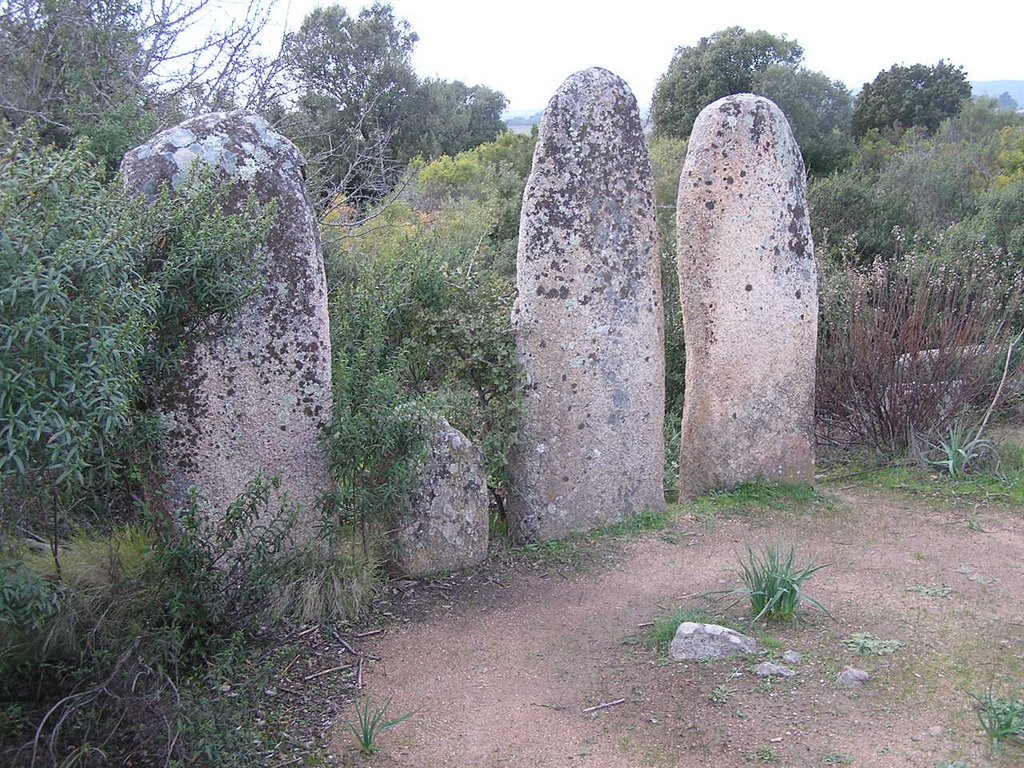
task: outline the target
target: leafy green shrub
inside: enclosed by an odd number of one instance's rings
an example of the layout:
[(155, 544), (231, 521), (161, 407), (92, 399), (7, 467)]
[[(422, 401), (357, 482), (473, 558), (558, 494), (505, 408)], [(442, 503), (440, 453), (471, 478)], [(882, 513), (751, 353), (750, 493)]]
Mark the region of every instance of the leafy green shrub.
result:
[[(273, 211), (248, 205), (233, 215), (222, 210), (223, 190), (212, 176), (197, 175), (186, 199), (165, 192), (149, 202), (128, 194), (119, 183), (103, 184), (103, 172), (81, 144), (65, 150), (45, 145), (29, 125), (15, 132), (0, 126), (0, 576), (0, 689), (27, 701), (42, 695), (49, 708), (37, 713), (36, 750), (45, 750), (51, 763), (106, 764), (117, 754), (145, 763), (186, 748), (175, 736), (179, 697), (188, 666), (200, 666), (236, 628), (248, 628), (263, 609), (294, 514), (287, 506), (269, 515), (270, 523), (255, 527), (270, 502), (273, 481), (256, 478), (216, 525), (192, 508), (140, 523), (138, 514), (155, 461), (158, 427), (149, 410), (153, 385), (172, 373), (195, 339), (217, 332), (260, 286), (254, 278), (259, 265), (253, 254), (267, 236)], [(15, 544), (16, 536), (44, 528), (50, 551), (26, 553)], [(133, 515), (133, 524), (114, 524)]]
[(371, 229), (333, 257), (331, 306), (335, 416), (328, 440), (337, 487), (334, 502), (338, 523), (358, 522), (364, 531), (370, 521), (383, 521), (401, 513), (407, 504), (413, 464), (424, 448), (424, 432), (433, 414), (442, 416), (483, 448), (490, 486), (499, 500), (507, 482), (507, 455), (518, 424), (522, 378), (516, 360), (509, 318), (514, 290), (510, 280), (483, 266), (476, 251), (493, 221), (485, 208), (452, 206), (440, 220), (425, 224), (394, 210), (387, 214), (405, 222), (400, 229)]
[(420, 210), (435, 212), (448, 208), (450, 212), (442, 212), (441, 219), (449, 218), (452, 203), (476, 202), (489, 210), (489, 227), (475, 246), (483, 252), (484, 263), (497, 265), (503, 275), (514, 275), (515, 244), (517, 240), (523, 190), (532, 166), (532, 158), (536, 137), (506, 132), (494, 140), (452, 157), (444, 156), (426, 165), (411, 164), (409, 170), (410, 184), (405, 196)]
[(7, 524), (29, 515), (36, 524), (58, 511), (80, 506), (104, 511), (139, 492), (124, 485), (138, 484), (154, 451), (154, 425), (146, 418), (147, 396), (153, 384), (173, 371), (182, 354), (200, 333), (213, 333), (256, 289), (252, 253), (268, 232), (271, 212), (250, 207), (236, 215), (220, 210), (221, 192), (212, 178), (197, 179), (187, 202), (165, 193), (152, 203), (131, 197), (119, 184), (104, 185), (101, 170), (81, 145), (64, 151), (42, 143), (30, 126), (14, 133), (0, 127), (0, 432), (0, 477)]
[(45, 581), (23, 561), (19, 559), (0, 559), (0, 633), (24, 631), (33, 632), (41, 629), (58, 608), (58, 595), (49, 582)]

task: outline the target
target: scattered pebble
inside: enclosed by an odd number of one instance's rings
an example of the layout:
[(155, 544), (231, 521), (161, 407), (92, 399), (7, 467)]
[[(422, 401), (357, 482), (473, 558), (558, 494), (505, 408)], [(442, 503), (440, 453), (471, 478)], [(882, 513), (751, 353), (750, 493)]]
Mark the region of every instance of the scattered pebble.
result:
[(787, 667), (769, 662), (762, 662), (754, 667), (753, 670), (758, 677), (769, 677), (773, 676), (788, 677), (796, 675), (796, 672)]
[(800, 652), (793, 650), (786, 650), (783, 655), (783, 661), (789, 664), (799, 664), (802, 660), (802, 655)]
[(837, 680), (838, 684), (843, 687), (852, 688), (858, 687), (871, 679), (869, 673), (863, 670), (851, 667), (848, 667), (838, 674)]

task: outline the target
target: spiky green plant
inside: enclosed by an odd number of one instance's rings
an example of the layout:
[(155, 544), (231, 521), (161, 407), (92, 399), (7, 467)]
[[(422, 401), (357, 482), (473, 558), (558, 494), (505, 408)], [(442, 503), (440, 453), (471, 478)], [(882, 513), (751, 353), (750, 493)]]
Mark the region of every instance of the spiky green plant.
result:
[(749, 596), (755, 621), (768, 620), (788, 621), (796, 618), (801, 604), (805, 600), (831, 617), (827, 610), (817, 601), (804, 593), (803, 586), (815, 573), (826, 566), (813, 563), (798, 567), (794, 548), (790, 547), (788, 553), (783, 554), (778, 545), (772, 543), (759, 553), (747, 545), (747, 558), (741, 562), (740, 575), (745, 585), (736, 592)]
[(951, 478), (956, 479), (962, 478), (970, 466), (987, 455), (991, 455), (994, 451), (993, 441), (981, 436), (980, 429), (973, 439), (967, 439), (970, 428), (965, 419), (961, 417), (949, 427), (948, 438), (929, 445), (929, 453), (939, 456), (935, 460), (925, 455), (925, 459), (929, 465), (939, 467), (946, 471)]
[(350, 721), (346, 722), (356, 739), (363, 754), (372, 755), (378, 751), (377, 739), (385, 731), (395, 727), (411, 718), (416, 712), (411, 712), (396, 718), (388, 719), (388, 710), (393, 702), (390, 698), (375, 708), (368, 699), (361, 704), (357, 701), (354, 706), (356, 715), (355, 722)]
[(986, 693), (978, 695), (967, 693), (974, 700), (978, 720), (990, 741), (993, 751), (1000, 751), (1004, 742), (1011, 740), (1024, 741), (1024, 701), (1014, 698), (999, 698), (990, 688)]

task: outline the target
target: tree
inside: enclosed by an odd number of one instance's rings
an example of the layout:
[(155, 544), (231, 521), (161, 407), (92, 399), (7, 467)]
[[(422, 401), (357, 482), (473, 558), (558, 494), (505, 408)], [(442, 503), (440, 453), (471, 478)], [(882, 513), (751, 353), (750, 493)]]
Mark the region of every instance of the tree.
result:
[(853, 145), (850, 133), (853, 97), (843, 83), (829, 79), (825, 74), (782, 64), (771, 64), (755, 76), (752, 88), (753, 92), (771, 99), (782, 109), (788, 119), (809, 171), (816, 174), (827, 174), (843, 167), (852, 151)]
[(296, 109), (285, 117), (285, 132), (298, 141), (315, 167), (320, 167), (320, 204), (337, 204), (339, 195), (356, 208), (367, 208), (391, 191), (400, 178), (408, 161), (420, 154), (429, 160), (444, 154), (453, 155), (492, 140), (505, 129), (500, 117), (506, 103), (504, 95), (487, 87), (434, 79), (418, 80), (410, 62), (417, 36), (406, 21), (396, 18), (390, 6), (378, 2), (353, 17), (340, 5), (315, 10), (307, 16), (298, 32), (285, 39), (285, 57), (299, 92)]
[(468, 86), (459, 81), (451, 82), (441, 80), (427, 79), (422, 81), (410, 97), (405, 120), (401, 129), (396, 150), (399, 157), (407, 160), (419, 155), (429, 159), (445, 155), (453, 156), (495, 139), (506, 128), (500, 116), (508, 102), (502, 93), (481, 85)]
[(684, 138), (688, 137), (697, 116), (705, 106), (722, 97), (751, 90), (756, 75), (772, 64), (798, 65), (802, 61), (803, 49), (797, 42), (763, 31), (747, 32), (744, 28), (736, 26), (717, 32), (710, 37), (701, 38), (697, 45), (677, 49), (667, 70), (656, 85), (652, 108), (655, 133), (663, 135)]
[(884, 132), (890, 130), (899, 131), (914, 127), (924, 128), (931, 135), (944, 119), (956, 115), (971, 95), (971, 88), (963, 68), (941, 61), (932, 67), (920, 64), (909, 66), (894, 65), (888, 70), (880, 72), (871, 83), (866, 83), (856, 99), (852, 120), (853, 136), (858, 139), (874, 128)]
[[(0, 117), (16, 129), (30, 119), (38, 122), (43, 139), (65, 148), (81, 137), (88, 138), (91, 150), (104, 160), (108, 173), (116, 168), (126, 150), (157, 128), (192, 113), (231, 106), (246, 106), (264, 96), (273, 68), (253, 54), (255, 41), (265, 26), (269, 0), (249, 0), (242, 14), (224, 25), (214, 18), (212, 0), (0, 0)], [(209, 27), (204, 37), (200, 26)]]
[(417, 81), (410, 59), (417, 37), (406, 22), (395, 18), (391, 7), (377, 2), (354, 18), (340, 5), (316, 9), (307, 16), (298, 31), (285, 39), (284, 54), (300, 92), (297, 111), (289, 117), (287, 132), (302, 145), (311, 161), (321, 165), (324, 177), (321, 198), (330, 199), (340, 191), (356, 203), (377, 198), (393, 186), (401, 171), (390, 146), (400, 130), (409, 96), (416, 89)]
[(1016, 112), (1019, 108), (1017, 102), (1009, 92), (1005, 91), (998, 96), (998, 109), (1005, 111)]

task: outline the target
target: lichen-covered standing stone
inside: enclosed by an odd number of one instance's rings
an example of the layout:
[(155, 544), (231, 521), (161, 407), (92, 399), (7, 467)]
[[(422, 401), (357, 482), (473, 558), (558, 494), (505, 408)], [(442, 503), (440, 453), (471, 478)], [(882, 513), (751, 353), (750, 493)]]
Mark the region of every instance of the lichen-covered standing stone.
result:
[(257, 473), (281, 476), (280, 490), (307, 511), (303, 521), (310, 522), (312, 506), (329, 485), (320, 434), (331, 413), (330, 346), (325, 277), (317, 220), (304, 185), (303, 158), (295, 146), (256, 115), (231, 112), (202, 115), (161, 133), (127, 154), (121, 167), (128, 189), (153, 197), (165, 185), (185, 195), (195, 162), (214, 167), (218, 179), (234, 182), (224, 203), (228, 211), (240, 211), (251, 194), (261, 204), (277, 204), (272, 231), (256, 258), (261, 259), (262, 294), (251, 300), (219, 337), (197, 341), (178, 376), (162, 386), (156, 397), (165, 426), (166, 476), (171, 499), (179, 503), (194, 485), (202, 509), (213, 515), (224, 511)]
[(635, 98), (620, 77), (595, 67), (572, 75), (555, 93), (545, 112), (524, 197), (517, 262), (517, 298), (512, 317), (518, 356), (527, 374), (526, 419), (510, 458), (511, 486), (508, 514), (514, 538), (520, 541), (547, 540), (590, 529), (640, 511), (664, 507), (663, 482), (664, 357), (662, 305), (651, 169)]
[(489, 534), (489, 499), (483, 453), (471, 440), (440, 418), (430, 436), (428, 452), (417, 469), (417, 476), (411, 496), (411, 509), (408, 518), (401, 522), (394, 533), (391, 569), (396, 575), (417, 577), (456, 570), (478, 564), (486, 558)]
[(770, 100), (747, 93), (719, 99), (701, 112), (693, 128), (679, 186), (677, 223), (679, 277), (686, 350), (685, 394), (680, 463), (680, 496), (689, 499), (716, 488), (729, 488), (754, 479), (803, 482), (813, 480), (813, 421), (817, 319), (817, 278), (808, 218), (804, 164), (785, 116)]

